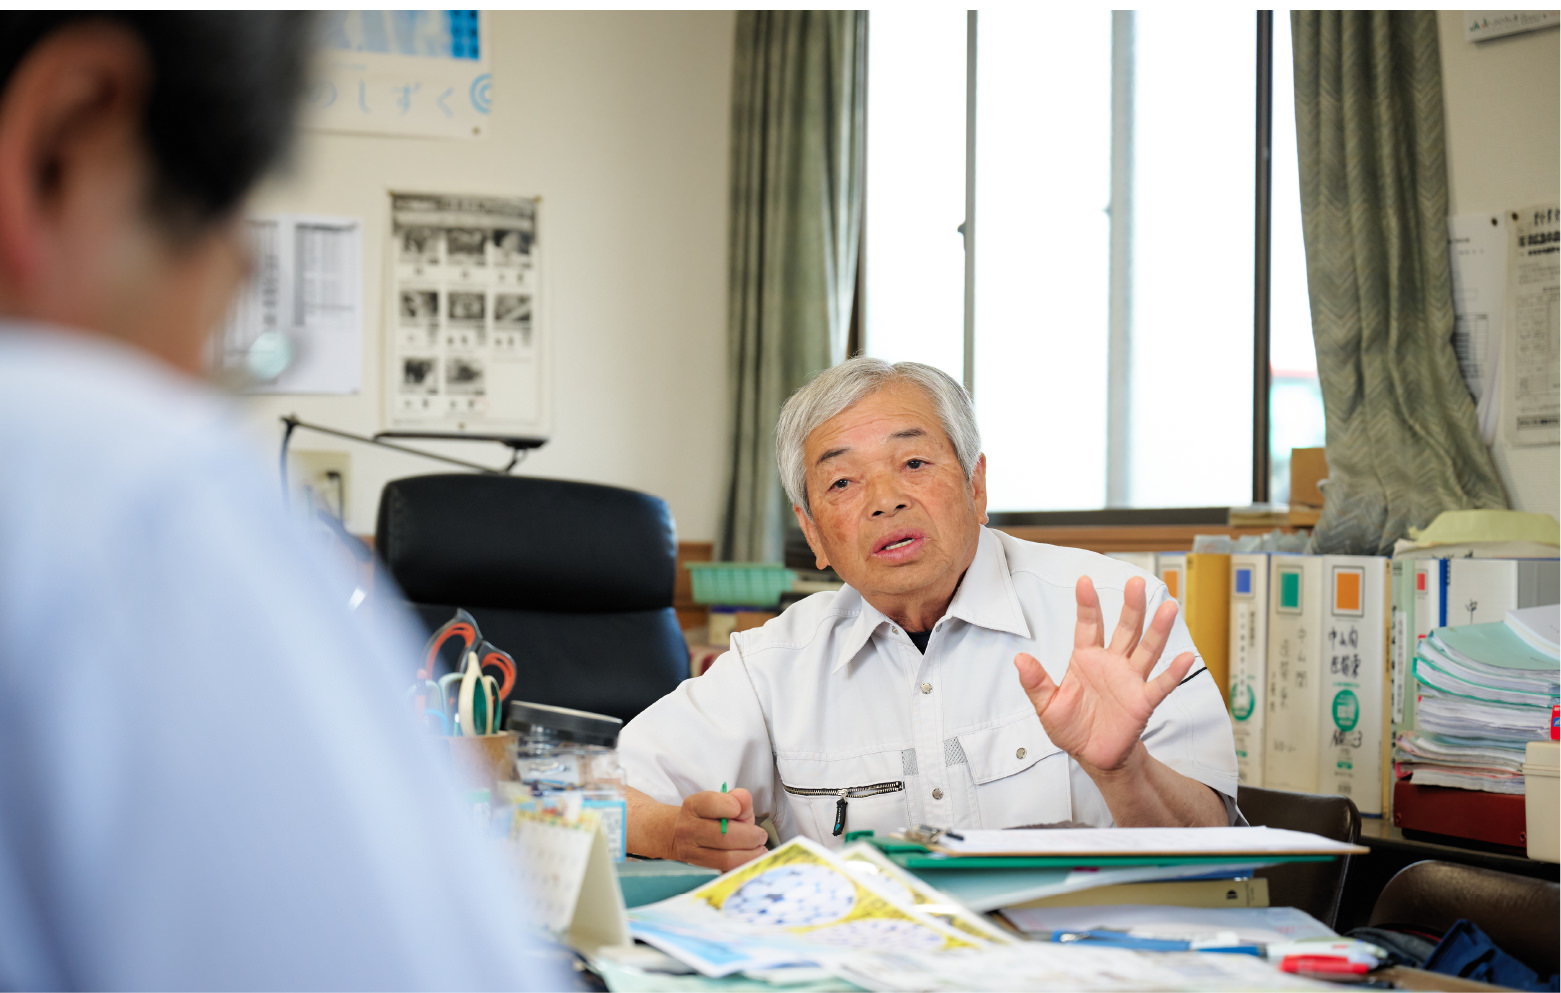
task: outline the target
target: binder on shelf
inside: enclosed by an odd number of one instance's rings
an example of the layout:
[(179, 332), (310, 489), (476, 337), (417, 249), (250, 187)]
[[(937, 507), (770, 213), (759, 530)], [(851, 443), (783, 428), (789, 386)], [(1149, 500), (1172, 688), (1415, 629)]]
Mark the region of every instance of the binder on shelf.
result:
[(1440, 627), (1499, 622), (1503, 620), (1507, 610), (1558, 603), (1561, 599), (1561, 570), (1556, 559), (1441, 559), (1443, 580)]
[(1153, 552), (1111, 552), (1106, 554), (1110, 557), (1130, 564), (1152, 575), (1157, 575), (1157, 555)]
[(1319, 722), (1323, 627), (1322, 609), (1324, 565), (1321, 556), (1276, 554), (1269, 556), (1268, 654), (1263, 745), (1264, 788), (1316, 793), (1318, 782)]
[(1230, 677), (1228, 702), (1231, 713), (1240, 785), (1263, 787), (1264, 736), (1267, 690), (1269, 554), (1265, 553), (1240, 553), (1231, 556), (1229, 636)]
[(1350, 796), (1363, 816), (1383, 816), (1389, 804), (1391, 738), (1389, 734), (1387, 684), (1389, 608), (1388, 561), (1387, 557), (1330, 555), (1323, 557), (1325, 599), (1321, 611), (1320, 717), (1317, 792)]
[(1157, 553), (1155, 574), (1164, 582), (1172, 598), (1178, 601), (1179, 606), (1185, 609), (1185, 581), (1187, 553), (1175, 552)]
[(1219, 689), (1228, 709), (1230, 705), (1229, 689), (1230, 673), (1229, 651), (1231, 595), (1231, 555), (1219, 553), (1190, 553), (1186, 555), (1183, 607), (1187, 627), (1200, 656)]

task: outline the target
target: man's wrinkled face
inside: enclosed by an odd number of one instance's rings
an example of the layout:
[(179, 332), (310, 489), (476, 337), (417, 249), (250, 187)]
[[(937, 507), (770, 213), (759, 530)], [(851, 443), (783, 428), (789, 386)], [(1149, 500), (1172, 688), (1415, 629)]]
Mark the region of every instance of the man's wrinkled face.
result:
[(930, 398), (915, 384), (898, 382), (885, 387), (820, 425), (804, 441), (805, 483), (813, 519), (797, 510), (797, 516), (821, 569), (828, 565), (878, 609), (885, 610), (880, 600), (894, 605), (950, 598), (975, 552), (981, 524), (986, 522), (985, 459), (979, 461), (972, 478), (966, 478)]

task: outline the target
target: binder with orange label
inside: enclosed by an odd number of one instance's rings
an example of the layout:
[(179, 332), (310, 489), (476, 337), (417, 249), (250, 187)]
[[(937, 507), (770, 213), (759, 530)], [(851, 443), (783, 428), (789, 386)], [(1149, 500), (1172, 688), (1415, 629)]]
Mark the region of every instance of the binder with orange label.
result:
[(1349, 795), (1363, 816), (1381, 816), (1387, 808), (1390, 741), (1388, 707), (1389, 560), (1383, 557), (1330, 555), (1322, 560), (1324, 602), (1319, 624), (1321, 636), (1317, 792)]

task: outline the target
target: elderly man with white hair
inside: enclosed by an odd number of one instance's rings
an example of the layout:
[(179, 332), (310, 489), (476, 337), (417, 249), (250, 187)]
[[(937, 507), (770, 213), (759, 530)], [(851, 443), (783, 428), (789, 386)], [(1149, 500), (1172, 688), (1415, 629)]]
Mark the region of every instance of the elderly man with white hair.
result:
[(957, 382), (933, 367), (857, 357), (825, 371), (787, 400), (777, 427), (777, 454), (786, 490), (820, 569), (831, 565), (847, 585), (840, 592), (814, 594), (760, 628), (733, 635), (729, 652), (629, 723), (620, 740), (628, 787), (629, 851), (729, 869), (763, 853), (767, 834), (756, 822), (770, 816), (781, 840), (800, 835), (837, 846), (847, 830), (895, 830), (909, 824), (997, 828), (1071, 821), (1095, 826), (1222, 825), (1238, 822), (1234, 744), (1223, 702), (1162, 582), (1129, 565), (1091, 552), (1028, 542), (986, 528), (986, 463), (969, 397)]

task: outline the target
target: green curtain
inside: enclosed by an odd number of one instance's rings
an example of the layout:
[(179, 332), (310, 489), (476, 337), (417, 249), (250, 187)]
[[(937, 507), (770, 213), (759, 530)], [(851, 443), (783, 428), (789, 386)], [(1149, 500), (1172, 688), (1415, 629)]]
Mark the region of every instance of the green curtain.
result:
[(1318, 370), (1325, 411), (1329, 484), (1311, 548), (1318, 553), (1386, 554), (1409, 527), (1424, 527), (1442, 510), (1506, 507), (1505, 496), (1478, 428), (1473, 400), (1461, 376), (1450, 339), (1454, 324), (1447, 239), (1447, 180), (1437, 17), (1431, 11), (1292, 12), (1296, 117), (1304, 236)]
[(867, 13), (846, 11), (742, 11), (737, 16), (732, 115), (729, 288), (730, 398), (733, 428), (729, 437), (724, 509), (715, 555), (726, 561), (781, 561), (785, 526), (790, 514), (775, 465), (774, 430), (782, 402), (813, 375), (844, 358), (855, 285), (862, 211)]

